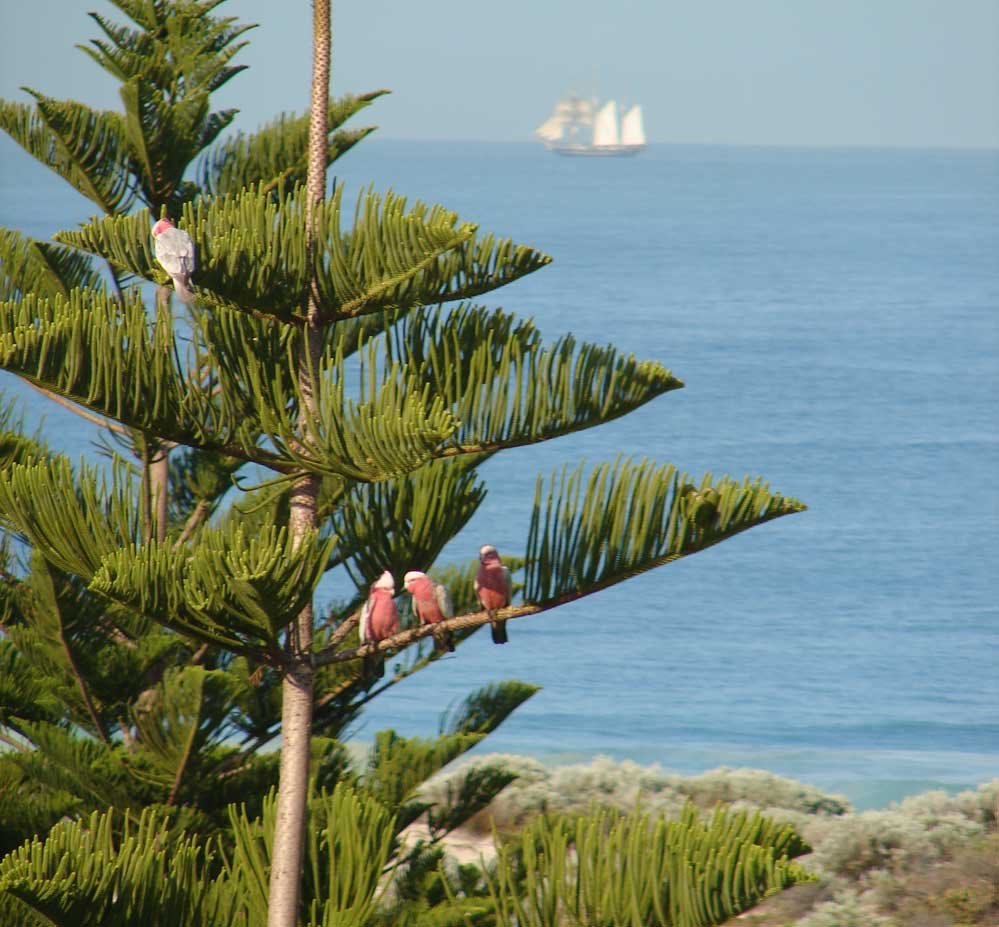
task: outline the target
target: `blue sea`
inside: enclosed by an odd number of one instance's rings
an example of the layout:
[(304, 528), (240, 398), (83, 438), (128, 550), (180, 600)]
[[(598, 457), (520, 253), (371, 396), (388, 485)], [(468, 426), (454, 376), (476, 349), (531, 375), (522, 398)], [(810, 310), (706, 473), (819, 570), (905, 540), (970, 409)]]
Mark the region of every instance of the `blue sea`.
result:
[[(337, 180), (355, 192), (370, 184), (447, 205), (483, 228), (550, 252), (553, 265), (482, 300), (532, 318), (550, 339), (566, 332), (662, 362), (687, 385), (605, 427), (499, 455), (484, 467), (490, 494), (479, 513), (442, 559), (468, 559), (486, 541), (512, 553), (523, 549), (536, 476), (581, 459), (594, 463), (626, 454), (668, 461), (689, 472), (763, 476), (778, 491), (804, 500), (810, 508), (561, 610), (510, 625), (511, 644), (495, 648), (485, 634), (373, 703), (353, 732), (361, 742), (389, 724), (407, 735), (436, 733), (439, 714), (470, 691), (492, 681), (518, 677), (544, 687), (477, 750), (525, 753), (553, 762), (578, 762), (602, 753), (688, 774), (722, 765), (763, 768), (845, 794), (860, 807), (873, 807), (931, 787), (957, 791), (999, 774), (999, 151), (817, 149), (655, 146), (634, 159), (559, 159), (534, 145), (368, 141), (337, 163)], [(89, 216), (90, 206), (3, 139), (0, 143), (0, 223), (42, 237)], [(93, 435), (80, 420), (49, 406), (4, 374), (0, 386), (24, 400), (29, 422), (45, 419), (49, 440), (74, 455), (91, 451)]]

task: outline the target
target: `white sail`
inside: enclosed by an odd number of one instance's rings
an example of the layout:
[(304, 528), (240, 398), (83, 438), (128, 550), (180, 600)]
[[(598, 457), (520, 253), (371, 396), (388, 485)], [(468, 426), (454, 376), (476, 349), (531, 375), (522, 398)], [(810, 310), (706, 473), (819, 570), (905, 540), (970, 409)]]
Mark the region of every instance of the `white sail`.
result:
[(641, 105), (635, 105), (630, 108), (622, 118), (621, 127), (621, 144), (627, 146), (644, 146), (646, 142), (642, 119)]
[(593, 146), (616, 146), (620, 144), (619, 140), (617, 106), (615, 101), (610, 100), (596, 114), (593, 125)]
[(553, 112), (553, 116), (563, 119), (566, 123), (574, 123), (582, 125), (588, 125), (592, 123), (593, 109), (591, 102), (575, 97), (568, 97), (558, 101)]
[(557, 115), (552, 115), (534, 131), (535, 136), (546, 141), (555, 141), (562, 137), (564, 129), (564, 119)]

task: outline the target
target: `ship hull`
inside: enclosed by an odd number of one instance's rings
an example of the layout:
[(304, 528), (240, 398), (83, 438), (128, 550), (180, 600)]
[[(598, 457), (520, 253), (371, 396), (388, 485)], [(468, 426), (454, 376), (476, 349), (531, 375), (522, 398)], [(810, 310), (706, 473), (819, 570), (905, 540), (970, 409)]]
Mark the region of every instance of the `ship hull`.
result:
[(548, 145), (549, 150), (560, 156), (567, 157), (622, 157), (633, 156), (645, 149), (646, 145), (617, 145), (595, 146), (574, 145), (568, 146)]

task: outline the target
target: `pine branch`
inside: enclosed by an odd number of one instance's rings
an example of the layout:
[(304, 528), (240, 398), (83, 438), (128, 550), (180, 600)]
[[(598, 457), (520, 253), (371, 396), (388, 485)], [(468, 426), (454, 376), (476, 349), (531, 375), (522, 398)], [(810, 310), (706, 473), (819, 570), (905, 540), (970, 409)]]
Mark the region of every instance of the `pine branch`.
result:
[(134, 77), (122, 85), (120, 93), (125, 110), (123, 128), (135, 169), (136, 182), (146, 205), (155, 208), (163, 205), (172, 214), (176, 214), (187, 195), (181, 182), (189, 164), (235, 118), (236, 110), (226, 110), (215, 113), (209, 112), (209, 95), (208, 91), (186, 92), (183, 98), (167, 99), (154, 83), (142, 77)]
[(44, 551), (47, 560), (65, 572), (89, 578), (100, 568), (103, 557), (132, 542), (138, 536), (139, 526), (130, 491), (126, 491), (127, 481), (126, 470), (119, 464), (112, 469), (110, 479), (81, 462), (78, 479), (66, 458), (57, 458), (36, 464), (16, 465), (0, 473), (0, 507), (3, 523), (22, 533), (38, 549)]
[(538, 480), (526, 554), (525, 600), (540, 603), (555, 601), (579, 591), (598, 589), (713, 545), (755, 525), (804, 510), (805, 506), (797, 500), (772, 493), (761, 480), (736, 482), (726, 477), (712, 484), (711, 474), (705, 474), (698, 487), (671, 465), (658, 466), (648, 461), (635, 462), (620, 458), (615, 463), (596, 466), (584, 482), (583, 466), (552, 476), (546, 498), (543, 492), (543, 480)]
[(66, 297), (74, 287), (97, 289), (101, 286), (101, 278), (89, 256), (52, 243), (35, 240), (12, 229), (0, 228), (0, 301), (17, 300), (29, 293), (48, 298), (59, 296)]
[(434, 455), (438, 457), (488, 453), (559, 437), (618, 418), (665, 393), (684, 385), (660, 364), (621, 355), (616, 349), (578, 342), (570, 335), (545, 348), (532, 325), (521, 323), (502, 311), (490, 312), (474, 307), (459, 306), (445, 317), (440, 311), (411, 315), (379, 340), (387, 359), (400, 359), (405, 373), (430, 386), (434, 394), (442, 397), (461, 424), (453, 439)]
[(161, 813), (148, 808), (135, 818), (111, 810), (76, 821), (63, 819), (43, 838), (37, 837), (0, 860), (0, 891), (16, 898), (47, 924), (85, 927), (129, 927), (138, 923), (155, 924), (161, 927), (240, 923), (247, 913), (241, 899), (224, 880), (213, 878), (215, 868), (213, 854), (195, 838), (171, 834), (170, 820)]
[(76, 681), (81, 697), (89, 715), (92, 723), (100, 739), (106, 746), (111, 747), (111, 742), (106, 727), (97, 711), (86, 680), (74, 656), (63, 625), (60, 620), (59, 631), (59, 639), (68, 665)]
[(99, 427), (104, 428), (123, 436), (129, 436), (132, 432), (117, 422), (91, 413), (65, 398), (31, 381), (26, 381), (27, 385), (68, 411)]
[[(230, 712), (229, 680), (223, 671), (209, 671), (200, 666), (189, 665), (183, 668), (169, 670), (160, 684), (145, 691), (130, 710), (137, 734), (137, 753), (131, 754), (128, 760), (134, 774), (168, 790), (166, 805), (176, 805), (182, 784), (197, 757), (207, 755), (224, 735), (225, 716)], [(137, 755), (140, 763), (133, 762)]]
[(409, 799), (416, 788), (432, 775), (480, 742), (485, 735), (474, 733), (458, 733), (442, 735), (433, 740), (400, 737), (394, 730), (384, 730), (377, 733), (363, 780), (365, 790), (389, 808), (399, 808)]
[(359, 659), (369, 655), (397, 651), (435, 632), (473, 629), (493, 620), (507, 620), (533, 616), (591, 595), (634, 576), (705, 549), (753, 527), (806, 509), (799, 501), (771, 493), (761, 481), (737, 483), (725, 478), (713, 485), (709, 474), (703, 478), (699, 488), (678, 475), (674, 467), (618, 460), (614, 465), (600, 465), (592, 471), (583, 494), (583, 468), (552, 478), (546, 501), (539, 478), (526, 555), (525, 603), (492, 612), (474, 611), (432, 625), (410, 628), (382, 641), (339, 651), (329, 647), (313, 655), (316, 666)]
[(58, 792), (63, 791), (72, 796), (75, 804), (83, 803), (84, 807), (128, 807), (130, 803), (129, 795), (122, 789), (118, 758), (102, 744), (88, 737), (81, 737), (53, 724), (35, 722), (22, 724), (24, 734), (35, 748), (30, 752), (11, 757), (35, 788)]
[(464, 527), (485, 498), (485, 486), (466, 460), (450, 462), (432, 462), (412, 472), (385, 482), (353, 485), (330, 521), (330, 531), (339, 538), (334, 564), (342, 563), (356, 586), (365, 591), (385, 569), (398, 576), (409, 569), (426, 570), (435, 562), (444, 545)]
[(256, 26), (252, 24), (234, 27), (235, 18), (217, 19), (206, 15), (214, 5), (189, 4), (185, 6), (173, 5), (163, 22), (155, 22), (143, 15), (138, 30), (119, 25), (96, 13), (89, 14), (107, 38), (91, 40), (90, 46), (76, 45), (120, 82), (140, 77), (151, 80), (162, 92), (173, 95), (180, 87), (215, 91), (246, 66), (230, 67), (228, 63), (247, 43), (234, 43), (235, 39)]
[[(172, 442), (207, 449), (261, 464), (279, 472), (290, 470), (296, 464), (257, 446), (261, 427), (244, 397), (238, 394), (219, 395), (211, 386), (188, 374), (176, 354), (170, 317), (161, 313), (151, 331), (144, 308), (135, 293), (122, 305), (106, 294), (74, 290), (68, 300), (58, 297), (50, 301), (29, 295), (18, 301), (0, 303), (0, 367), (16, 373), (29, 382), (120, 423)], [(255, 360), (258, 365), (269, 361), (266, 353)], [(255, 345), (244, 346), (244, 354), (253, 353)], [(197, 356), (201, 348), (194, 342), (191, 347)], [(199, 355), (192, 366), (200, 369)]]
[[(316, 285), (324, 323), (398, 309), (462, 299), (469, 294), (487, 292), (543, 267), (551, 260), (535, 250), (488, 236), (478, 238), (475, 225), (460, 223), (455, 213), (418, 202), (408, 209), (406, 199), (389, 192), (383, 197), (370, 192), (360, 195), (351, 232), (341, 231), (342, 187), (316, 211)], [(199, 256), (194, 291), (203, 303), (272, 318), (288, 324), (302, 325), (301, 299), (307, 290), (305, 202), (299, 191), (275, 197), (257, 187), (220, 199), (205, 198), (185, 205), (180, 224), (191, 236)], [(103, 257), (123, 271), (163, 284), (167, 278), (151, 256), (149, 212), (141, 211), (130, 216), (96, 219), (77, 230), (59, 232), (56, 241)]]
[(169, 542), (132, 545), (107, 553), (89, 588), (156, 621), (204, 643), (220, 646), (268, 665), (284, 665), (278, 634), (310, 599), (321, 577), (334, 541), (320, 541), (313, 532), (307, 544), (296, 546), (285, 529), (263, 528), (250, 538), (239, 525), (203, 530), (182, 559), (175, 555)]
[(134, 198), (124, 123), (119, 113), (96, 111), (74, 101), (58, 101), (23, 87), (36, 98), (36, 110), (26, 105), (0, 101), (0, 129), (5, 131), (34, 158), (57, 173), (106, 213), (125, 212), (130, 208)]
[(197, 529), (204, 523), (211, 511), (211, 504), (201, 498), (196, 504), (185, 523), (180, 534), (174, 542), (173, 548), (174, 552), (180, 551), (184, 545), (192, 536)]
[[(278, 456), (317, 476), (340, 476), (359, 481), (380, 481), (411, 471), (428, 461), (443, 442), (453, 434), (458, 424), (438, 396), (433, 396), (429, 388), (404, 380), (397, 364), (387, 370), (381, 382), (372, 386), (360, 403), (346, 398), (343, 378), (337, 374), (342, 369), (343, 357), (321, 358), (311, 381), (310, 413), (305, 417), (306, 401), (301, 381), (288, 382), (287, 377), (274, 370), (268, 372), (253, 363), (244, 366), (253, 393), (266, 399), (257, 403), (257, 414), (262, 430), (271, 438)], [(288, 409), (285, 399), (290, 394), (296, 397), (295, 409)]]
[(470, 694), (459, 704), (442, 715), (439, 726), (440, 733), (464, 733), (471, 732), (487, 734), (496, 730), (509, 715), (540, 691), (541, 687), (516, 680), (508, 680), (488, 685)]
[[(281, 188), (290, 189), (305, 182), (309, 116), (284, 113), (249, 136), (238, 132), (211, 151), (201, 162), (199, 172), (203, 189), (211, 196), (229, 195), (259, 185), (263, 194), (273, 194)], [(331, 164), (372, 131), (371, 127), (347, 131), (338, 130), (345, 121), (388, 91), (378, 90), (357, 96), (349, 96), (330, 101), (328, 120), (329, 132), (327, 164)]]

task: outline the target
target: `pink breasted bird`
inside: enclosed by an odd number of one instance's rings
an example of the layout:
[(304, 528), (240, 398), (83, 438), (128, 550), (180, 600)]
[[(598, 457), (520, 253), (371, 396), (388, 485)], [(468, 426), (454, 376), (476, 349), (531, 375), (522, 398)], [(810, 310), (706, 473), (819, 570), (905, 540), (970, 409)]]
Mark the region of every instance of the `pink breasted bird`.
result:
[[(369, 596), (362, 609), (359, 625), (359, 636), (362, 643), (381, 642), (399, 632), (400, 626), (399, 617), (394, 600), (395, 590), (394, 580), (390, 572), (384, 571), (375, 583), (371, 586)], [(384, 655), (375, 653), (364, 657), (365, 675), (384, 676)]]
[[(414, 611), (421, 623), (433, 625), (453, 616), (453, 608), (450, 596), (446, 588), (422, 572), (409, 570), (404, 577), (404, 587), (412, 597)], [(453, 635), (449, 632), (438, 632), (435, 628), (434, 635), (435, 651), (454, 651)]]
[[(480, 566), (473, 584), (480, 603), (492, 618), (494, 611), (511, 605), (512, 583), (510, 570), (504, 566), (496, 548), (491, 545), (483, 545), (479, 551)], [(491, 620), (492, 641), (496, 644), (504, 644), (508, 642), (505, 620)]]
[(152, 236), (154, 240), (154, 252), (157, 261), (170, 276), (174, 284), (175, 291), (180, 299), (189, 304), (195, 297), (189, 288), (190, 277), (196, 267), (194, 243), (188, 233), (175, 227), (169, 219), (161, 219), (152, 227)]

